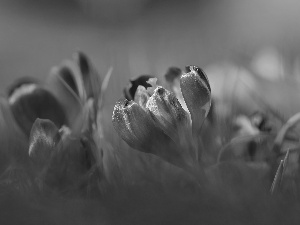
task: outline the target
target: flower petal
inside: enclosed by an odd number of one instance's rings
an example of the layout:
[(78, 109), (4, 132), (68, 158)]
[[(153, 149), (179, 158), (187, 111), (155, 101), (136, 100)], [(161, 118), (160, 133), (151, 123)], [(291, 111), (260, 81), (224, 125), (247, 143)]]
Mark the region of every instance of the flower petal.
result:
[(30, 77), (23, 77), (16, 79), (7, 89), (7, 93), (8, 97), (9, 97), (23, 85), (36, 84), (40, 83), (39, 82), (37, 79)]
[(141, 85), (139, 85), (136, 92), (134, 97), (134, 101), (139, 105), (145, 110), (146, 110), (146, 106), (147, 102), (150, 97), (150, 96), (147, 91), (145, 87)]
[(146, 106), (149, 110), (153, 116), (153, 117), (158, 123), (163, 131), (175, 141), (179, 141), (179, 135), (180, 131), (178, 130), (185, 127), (189, 124), (188, 119), (187, 113), (185, 111), (181, 106), (178, 100), (174, 94), (160, 86), (158, 86), (155, 90), (153, 95), (149, 99)]
[[(73, 128), (73, 122), (77, 120), (77, 118), (81, 115), (82, 111), (83, 101), (78, 94), (82, 91), (79, 91), (79, 86), (76, 81), (72, 72), (68, 69), (64, 68), (54, 67), (51, 71), (49, 76), (46, 82), (45, 88), (51, 92), (56, 98), (63, 107), (65, 111), (68, 120), (68, 124)], [(70, 81), (67, 83), (63, 77), (69, 77)], [(70, 75), (63, 75), (64, 73)], [(74, 85), (73, 87), (72, 82)]]
[[(132, 147), (141, 150), (145, 151), (144, 147), (151, 147), (147, 146), (151, 129), (157, 130), (154, 124), (151, 120), (151, 118), (139, 105), (133, 101), (129, 101), (125, 99), (126, 100), (119, 100), (116, 104), (113, 112), (112, 119), (113, 125), (115, 129), (124, 140)], [(149, 127), (146, 126), (149, 125)]]
[(51, 93), (44, 89), (34, 84), (29, 84), (27, 85), (23, 85), (19, 88), (10, 96), (9, 101), (10, 107), (16, 121), (26, 135), (29, 136), (32, 125), (37, 118), (48, 119), (52, 120), (57, 127), (61, 127), (62, 125), (66, 123), (66, 119), (64, 111), (59, 103)]
[(36, 119), (33, 125), (30, 133), (29, 144), (29, 155), (35, 164), (38, 165), (44, 166), (47, 162), (51, 156), (52, 153), (55, 149), (57, 144), (60, 140), (60, 136), (59, 131), (55, 124), (51, 121), (47, 119)]
[(90, 60), (87, 56), (87, 55), (82, 52), (78, 51), (73, 57), (75, 60), (80, 70), (81, 78), (83, 82), (84, 88), (86, 93), (86, 97), (88, 98), (92, 97), (93, 98), (98, 98), (101, 91), (102, 81), (101, 77), (99, 75), (93, 66)]

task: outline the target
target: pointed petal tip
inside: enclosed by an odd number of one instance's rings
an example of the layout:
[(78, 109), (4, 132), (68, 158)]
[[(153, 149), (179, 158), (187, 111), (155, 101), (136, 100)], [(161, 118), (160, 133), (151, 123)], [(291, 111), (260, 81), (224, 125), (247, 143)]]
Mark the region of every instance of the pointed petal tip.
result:
[(28, 153), (35, 163), (42, 164), (46, 163), (55, 147), (60, 140), (60, 136), (58, 128), (56, 126), (51, 120), (47, 119), (43, 119), (37, 118), (33, 124), (30, 134), (29, 141), (29, 149)]
[(190, 65), (185, 67), (186, 71), (186, 73), (182, 75), (185, 76), (190, 76), (192, 74), (198, 75), (200, 78), (206, 85), (210, 92), (211, 92), (211, 89), (208, 78), (206, 74), (200, 67), (194, 65)]
[(207, 116), (209, 112), (211, 105), (211, 91), (208, 79), (204, 72), (200, 68), (196, 66), (187, 66), (186, 68), (187, 72), (181, 76), (180, 80), (180, 84), (181, 90), (183, 97), (191, 115), (193, 122), (193, 127), (200, 129), (204, 120)]

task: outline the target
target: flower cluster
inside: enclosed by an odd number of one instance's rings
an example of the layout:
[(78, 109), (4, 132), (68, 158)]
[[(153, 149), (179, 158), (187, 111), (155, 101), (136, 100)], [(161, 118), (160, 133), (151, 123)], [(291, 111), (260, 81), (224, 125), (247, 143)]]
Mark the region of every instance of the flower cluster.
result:
[[(94, 154), (92, 151), (91, 144), (86, 142), (90, 135), (85, 135), (91, 133), (96, 125), (96, 118), (97, 114), (96, 110), (99, 106), (99, 97), (101, 94), (102, 80), (85, 54), (79, 52), (74, 55), (73, 60), (66, 60), (59, 66), (52, 69), (45, 83), (43, 83), (31, 78), (23, 78), (16, 81), (8, 90), (7, 97), (1, 98), (1, 134), (7, 134), (8, 138), (0, 138), (3, 148), (1, 152), (3, 161), (1, 173), (12, 174), (10, 170), (15, 170), (21, 167), (30, 182), (29, 186), (36, 185), (40, 188), (51, 187), (58, 189), (63, 189), (67, 186), (71, 186), (78, 182), (78, 177), (84, 176), (90, 169), (95, 160)], [(15, 179), (10, 174), (8, 183)], [(8, 128), (8, 132), (3, 130)], [(33, 182), (30, 177), (34, 177)]]
[[(172, 209), (183, 212), (185, 222), (187, 214), (191, 215), (190, 209), (194, 209), (198, 224), (212, 207), (220, 212), (227, 211), (226, 218), (234, 211), (243, 219), (246, 214), (261, 219), (260, 211), (272, 218), (275, 212), (283, 210), (281, 202), (270, 196), (296, 196), (300, 194), (299, 163), (299, 136), (295, 128), (300, 119), (299, 112), (285, 122), (273, 113), (259, 111), (249, 115), (239, 110), (233, 117), (231, 106), (226, 107), (226, 113), (222, 112), (218, 96), (212, 96), (211, 85), (203, 70), (196, 66), (186, 66), (184, 73), (180, 68), (172, 67), (167, 71), (163, 85), (152, 75), (143, 75), (131, 80), (129, 85), (123, 91), (125, 97), (116, 102), (112, 115), (112, 124), (117, 134), (116, 143), (109, 141), (110, 127), (104, 127), (104, 96), (112, 69), (104, 78), (100, 76), (86, 55), (78, 52), (69, 60), (52, 69), (44, 83), (31, 78), (22, 78), (11, 85), (7, 92), (7, 96), (0, 96), (0, 190), (11, 190), (15, 193), (38, 197), (63, 197), (64, 202), (68, 197), (83, 197), (83, 204), (90, 200), (101, 199), (96, 202), (102, 209), (113, 211), (107, 217), (115, 219), (116, 212), (127, 214), (136, 209), (146, 213), (156, 209), (156, 214), (160, 210), (172, 211), (169, 215), (176, 216)], [(299, 199), (288, 198), (289, 207), (284, 209), (292, 215), (298, 215)], [(156, 207), (163, 202), (167, 207)], [(145, 210), (146, 205), (151, 205), (151, 210)], [(170, 208), (175, 203), (175, 208)]]
[[(174, 92), (168, 90), (163, 87), (156, 84), (156, 78), (151, 78), (145, 83), (149, 86), (141, 85), (137, 87), (132, 100), (124, 99), (118, 101), (115, 106), (112, 117), (113, 124), (115, 129), (123, 139), (132, 147), (140, 151), (154, 154), (173, 164), (184, 168), (198, 160), (199, 145), (198, 140), (199, 132), (206, 117), (207, 117), (211, 104), (211, 90), (208, 79), (203, 70), (196, 66), (186, 66), (186, 73), (182, 74), (180, 78), (180, 88), (188, 111), (184, 110)], [(190, 152), (192, 148), (194, 152)]]

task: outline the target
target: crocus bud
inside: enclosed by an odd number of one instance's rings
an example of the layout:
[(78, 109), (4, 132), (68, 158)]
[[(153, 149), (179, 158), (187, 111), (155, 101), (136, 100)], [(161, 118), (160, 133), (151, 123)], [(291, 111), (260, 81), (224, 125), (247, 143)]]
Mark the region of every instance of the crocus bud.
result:
[(151, 135), (155, 133), (158, 130), (148, 113), (140, 107), (137, 103), (133, 101), (129, 101), (125, 99), (126, 100), (121, 100), (117, 102), (114, 108), (112, 119), (113, 125), (115, 129), (119, 134), (130, 146), (139, 150), (148, 152), (151, 145), (151, 139), (152, 139)]
[(29, 136), (32, 125), (37, 118), (48, 119), (54, 122), (57, 127), (61, 127), (62, 125), (66, 123), (66, 119), (64, 111), (59, 103), (51, 93), (44, 89), (34, 84), (24, 84), (13, 92), (13, 93), (9, 98), (9, 102), (12, 113), (15, 119), (25, 134)]
[(56, 98), (59, 102), (64, 108), (67, 116), (68, 122), (72, 127), (75, 120), (76, 121), (82, 112), (83, 99), (83, 89), (82, 82), (79, 77), (74, 74), (70, 68), (66, 66), (60, 67), (55, 67), (51, 70), (50, 74), (47, 79), (45, 88), (47, 88)]
[(47, 119), (36, 119), (36, 120), (33, 125), (30, 133), (29, 144), (29, 155), (32, 159), (33, 162), (37, 165), (44, 166), (48, 162), (51, 157), (52, 151), (53, 153), (55, 149), (57, 144), (60, 140), (60, 136), (58, 128), (57, 128), (53, 122)]
[(179, 141), (179, 137), (180, 129), (186, 127), (189, 123), (187, 114), (180, 104), (174, 93), (167, 90), (160, 86), (158, 86), (154, 91), (154, 93), (149, 99), (146, 105), (147, 108), (151, 113), (153, 117), (158, 123), (161, 129), (170, 137), (175, 141)]
[(205, 73), (199, 67), (195, 66), (187, 66), (186, 69), (187, 73), (182, 75), (180, 81), (181, 90), (185, 101), (190, 112), (193, 126), (193, 131), (198, 133), (200, 129), (204, 120), (208, 114), (211, 104), (211, 90), (208, 79)]
[(127, 144), (132, 147), (140, 151), (153, 154), (161, 158), (166, 161), (182, 168), (184, 168), (191, 163), (191, 159), (189, 155), (181, 151), (182, 150), (179, 145), (172, 141), (170, 137), (165, 134), (158, 126), (147, 111), (146, 111), (135, 102), (126, 100), (121, 100), (117, 102), (114, 108), (112, 119), (113, 125), (116, 131)]

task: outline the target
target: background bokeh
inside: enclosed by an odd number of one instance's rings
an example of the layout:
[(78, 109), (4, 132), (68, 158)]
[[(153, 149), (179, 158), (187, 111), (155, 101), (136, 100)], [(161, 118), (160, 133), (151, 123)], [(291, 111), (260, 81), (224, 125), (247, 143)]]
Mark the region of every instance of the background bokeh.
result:
[(112, 78), (107, 92), (113, 103), (121, 94), (122, 88), (127, 82), (128, 78), (142, 74), (163, 75), (169, 66), (175, 66), (182, 67), (188, 64), (194, 64), (204, 68), (213, 63), (226, 60), (247, 66), (255, 54), (264, 48), (273, 48), (292, 64), (300, 53), (300, 37), (299, 14), (300, 2), (296, 0), (251, 0), (203, 1), (191, 0), (184, 1), (174, 0), (64, 0), (2, 0), (0, 4), (0, 85), (1, 91), (16, 78), (24, 75), (45, 78), (52, 66), (57, 65), (65, 58), (70, 58), (71, 54), (78, 49), (82, 50), (89, 55), (101, 74), (105, 74), (110, 66), (114, 68)]

